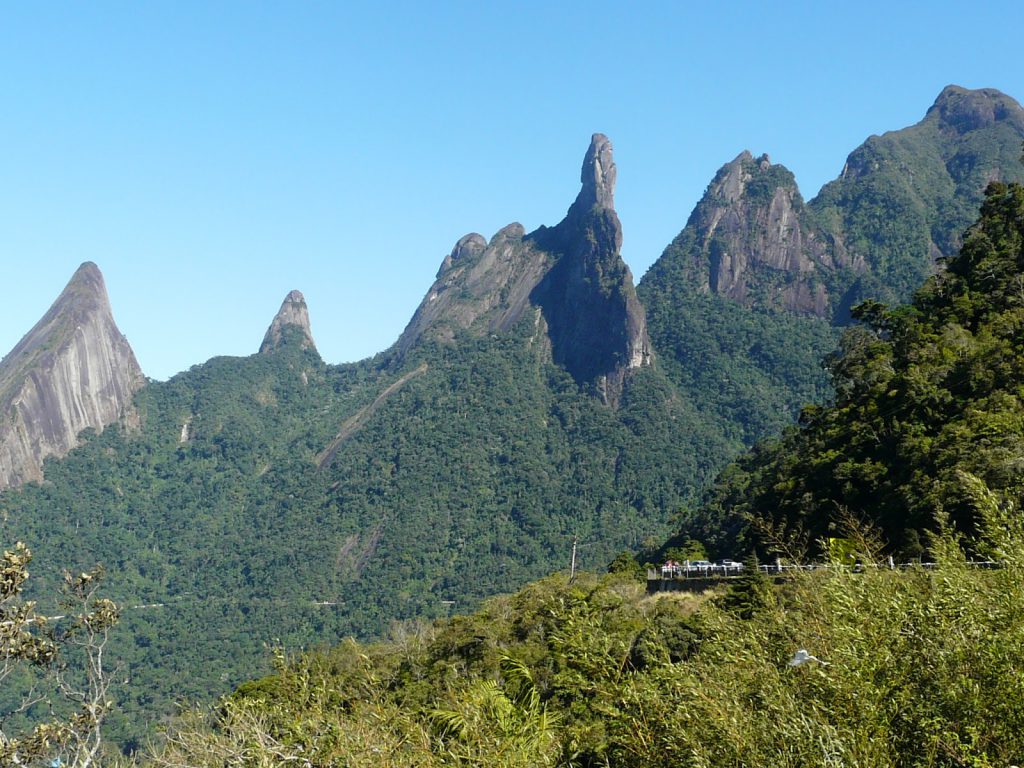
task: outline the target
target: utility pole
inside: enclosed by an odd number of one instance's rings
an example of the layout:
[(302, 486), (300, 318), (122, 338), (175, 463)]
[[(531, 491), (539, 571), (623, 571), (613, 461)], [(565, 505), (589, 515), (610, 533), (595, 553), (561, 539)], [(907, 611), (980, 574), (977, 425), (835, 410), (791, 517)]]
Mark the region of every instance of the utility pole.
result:
[(575, 576), (576, 564), (576, 560), (577, 544), (578, 536), (574, 534), (571, 557), (570, 584), (574, 581)]

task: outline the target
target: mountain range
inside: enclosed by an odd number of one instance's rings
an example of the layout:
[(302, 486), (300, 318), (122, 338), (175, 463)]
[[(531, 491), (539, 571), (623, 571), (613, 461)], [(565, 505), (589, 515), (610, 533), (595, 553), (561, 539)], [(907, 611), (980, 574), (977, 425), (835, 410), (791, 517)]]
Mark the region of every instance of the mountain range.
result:
[(97, 267), (84, 264), (46, 315), (0, 364), (0, 483), (8, 536), (32, 542), (40, 565), (40, 595), (59, 579), (59, 568), (107, 564), (111, 596), (128, 606), (117, 654), (132, 680), (121, 726), (124, 740), (138, 734), (126, 723), (167, 711), (174, 699), (204, 698), (252, 676), (266, 660), (264, 644), (329, 642), (347, 634), (377, 636), (398, 618), (444, 615), (567, 565), (574, 548), (587, 568), (601, 568), (623, 549), (652, 549), (667, 537), (677, 514), (696, 505), (717, 474), (740, 451), (792, 424), (801, 406), (831, 396), (821, 359), (834, 348), (853, 307), (869, 297), (899, 303), (956, 251), (990, 180), (1021, 181), (1024, 109), (998, 91), (947, 87), (916, 126), (870, 138), (850, 155), (841, 176), (805, 204), (789, 170), (745, 151), (719, 171), (681, 232), (636, 287), (620, 253), (622, 227), (614, 208), (615, 165), (609, 138), (595, 133), (584, 157), (579, 194), (560, 223), (529, 233), (513, 222), (488, 239), (475, 232), (459, 238), (399, 340), (389, 349), (359, 364), (328, 366), (316, 350), (302, 293), (289, 293), (254, 356), (212, 359), (164, 382), (146, 382), (113, 320)]

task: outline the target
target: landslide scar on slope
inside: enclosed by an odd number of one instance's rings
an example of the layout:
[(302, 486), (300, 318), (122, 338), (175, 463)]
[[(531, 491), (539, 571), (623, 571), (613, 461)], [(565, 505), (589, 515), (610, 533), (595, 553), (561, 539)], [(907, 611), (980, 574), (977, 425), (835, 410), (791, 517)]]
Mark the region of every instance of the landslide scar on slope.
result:
[(316, 455), (317, 468), (323, 470), (334, 458), (338, 450), (345, 441), (361, 429), (369, 419), (384, 403), (388, 398), (412, 379), (428, 371), (428, 365), (424, 362), (416, 369), (404, 375), (387, 387), (370, 403), (344, 422), (336, 436), (326, 448)]

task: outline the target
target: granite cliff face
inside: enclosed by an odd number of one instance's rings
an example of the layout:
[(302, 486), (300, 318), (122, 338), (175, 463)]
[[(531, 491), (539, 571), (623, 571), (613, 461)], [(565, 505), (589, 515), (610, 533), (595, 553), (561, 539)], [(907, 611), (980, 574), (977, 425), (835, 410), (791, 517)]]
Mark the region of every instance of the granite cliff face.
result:
[(0, 363), (0, 488), (41, 480), (43, 460), (50, 456), (61, 457), (77, 445), (79, 433), (88, 428), (99, 431), (115, 421), (133, 425), (137, 418), (131, 403), (133, 395), (146, 381), (129, 344), (114, 323), (102, 275), (94, 263), (83, 263), (49, 311)]
[(659, 260), (683, 262), (652, 266), (652, 275), (669, 271), (684, 276), (691, 288), (719, 295), (756, 310), (783, 310), (846, 323), (850, 306), (869, 296), (901, 302), (935, 270), (940, 259), (957, 253), (963, 231), (975, 218), (985, 185), (994, 180), (1017, 181), (1024, 179), (1024, 168), (1019, 161), (1024, 131), (1024, 109), (1011, 98), (993, 89), (971, 90), (948, 85), (918, 124), (869, 138), (849, 155), (841, 174), (805, 206), (791, 172), (763, 156), (756, 159), (746, 150), (717, 173), (684, 229)]
[(579, 383), (593, 383), (605, 401), (615, 406), (621, 396), (628, 371), (652, 364), (652, 354), (644, 309), (637, 298), (631, 273), (621, 258), (622, 228), (614, 208), (614, 188), (616, 173), (610, 140), (596, 133), (586, 154), (581, 174), (582, 188), (563, 221), (552, 229), (541, 228), (531, 237), (547, 251), (558, 256), (530, 296), (541, 310), (547, 326), (554, 360), (566, 367)]
[(398, 350), (403, 353), (409, 350), (416, 342), (425, 337), (451, 341), (457, 331), (473, 328), (478, 332), (496, 333), (509, 330), (530, 307), (529, 295), (551, 264), (552, 256), (538, 249), (531, 239), (527, 239), (522, 224), (512, 223), (498, 231), (489, 241), (475, 232), (460, 238), (442, 264), (436, 279), (397, 343)]
[(274, 351), (286, 344), (298, 344), (301, 349), (317, 350), (312, 336), (308, 310), (303, 294), (297, 290), (292, 290), (286, 297), (266, 333), (259, 350), (260, 354), (266, 354)]
[(807, 215), (804, 203), (791, 172), (781, 165), (773, 165), (766, 154), (755, 160), (747, 150), (720, 169), (691, 216), (683, 236), (692, 260), (692, 270), (702, 289), (730, 298), (740, 303), (788, 310), (799, 313), (825, 315), (828, 307), (828, 294), (822, 279), (823, 271), (833, 268), (832, 255)]
[(525, 317), (533, 316), (537, 335), (548, 343), (553, 360), (566, 368), (581, 386), (590, 387), (608, 404), (618, 405), (629, 371), (652, 363), (652, 356), (644, 312), (636, 296), (632, 276), (620, 256), (623, 230), (614, 209), (615, 166), (610, 141), (602, 134), (593, 135), (581, 172), (581, 191), (561, 223), (527, 234), (518, 222), (506, 226), (488, 241), (475, 232), (462, 237), (443, 261), (437, 279), (397, 343), (396, 350), (402, 355), (423, 338), (451, 341), (457, 332), (498, 333), (509, 330)]

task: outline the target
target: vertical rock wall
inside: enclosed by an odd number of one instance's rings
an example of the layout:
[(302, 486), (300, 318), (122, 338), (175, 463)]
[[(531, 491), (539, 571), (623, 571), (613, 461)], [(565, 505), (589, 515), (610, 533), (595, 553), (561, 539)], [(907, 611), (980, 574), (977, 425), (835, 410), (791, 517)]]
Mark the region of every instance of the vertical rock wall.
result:
[(78, 444), (78, 435), (88, 427), (98, 431), (118, 420), (130, 426), (137, 418), (130, 401), (145, 380), (129, 344), (114, 323), (102, 275), (94, 263), (83, 264), (47, 313), (0, 363), (0, 488), (41, 480), (43, 461), (50, 456), (61, 457)]

